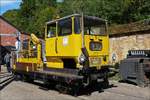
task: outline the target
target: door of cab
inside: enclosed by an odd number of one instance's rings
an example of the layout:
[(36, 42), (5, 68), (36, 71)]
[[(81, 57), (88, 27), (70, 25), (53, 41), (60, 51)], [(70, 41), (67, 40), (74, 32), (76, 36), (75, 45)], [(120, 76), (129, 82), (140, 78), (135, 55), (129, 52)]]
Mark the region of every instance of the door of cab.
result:
[(56, 25), (57, 27), (56, 22), (55, 22), (49, 25), (47, 25), (47, 33), (46, 37), (47, 35), (46, 40), (46, 56), (57, 56), (57, 35), (56, 31), (57, 33), (56, 28), (57, 28)]
[(58, 48), (57, 44), (58, 40), (57, 31), (57, 22), (53, 23), (49, 24), (51, 25), (47, 25), (47, 34), (48, 32), (46, 39), (46, 52), (47, 66), (49, 68), (63, 68), (63, 64), (62, 60), (58, 57), (58, 50), (57, 46)]
[(57, 52), (58, 56), (72, 56), (73, 54), (72, 50), (70, 53), (70, 48), (73, 48), (74, 45), (72, 41), (73, 37), (72, 36), (72, 19), (71, 18), (68, 18), (58, 21), (58, 30), (57, 45), (57, 49), (58, 51)]

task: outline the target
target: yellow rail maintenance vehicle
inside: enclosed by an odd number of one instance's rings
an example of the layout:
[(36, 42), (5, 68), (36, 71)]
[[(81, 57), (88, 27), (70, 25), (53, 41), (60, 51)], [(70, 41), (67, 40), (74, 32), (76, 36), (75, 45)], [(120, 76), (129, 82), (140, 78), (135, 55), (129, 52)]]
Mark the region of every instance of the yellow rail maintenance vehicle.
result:
[(78, 91), (80, 87), (85, 87), (90, 85), (94, 83), (95, 84), (103, 83), (103, 85), (108, 86), (109, 82), (108, 81), (108, 71), (109, 73), (108, 67), (109, 45), (109, 37), (107, 31), (107, 21), (103, 19), (97, 17), (91, 16), (85, 16), (78, 14), (75, 14), (60, 18), (52, 21), (46, 22), (45, 34), (45, 38), (43, 41), (39, 39), (33, 34), (31, 34), (31, 38), (29, 40), (25, 40), (22, 44), (22, 49), (19, 53), (18, 57), (14, 66), (14, 73), (20, 75), (29, 80), (35, 80), (39, 79), (46, 83), (55, 83), (56, 87), (59, 89), (69, 90), (71, 88), (74, 92)]

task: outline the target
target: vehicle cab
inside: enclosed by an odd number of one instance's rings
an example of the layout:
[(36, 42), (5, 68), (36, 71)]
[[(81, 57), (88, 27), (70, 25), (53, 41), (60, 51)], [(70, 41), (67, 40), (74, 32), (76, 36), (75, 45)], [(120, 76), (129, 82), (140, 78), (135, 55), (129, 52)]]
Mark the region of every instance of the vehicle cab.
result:
[(93, 67), (97, 69), (100, 69), (102, 65), (103, 66), (108, 64), (108, 48), (109, 44), (108, 42), (109, 40), (107, 30), (107, 21), (103, 19), (97, 17), (89, 16), (83, 16), (79, 14), (72, 14), (74, 15), (67, 16), (62, 18), (47, 22), (46, 25), (45, 34), (46, 50), (47, 66), (50, 68), (62, 68), (77, 69), (85, 67)]

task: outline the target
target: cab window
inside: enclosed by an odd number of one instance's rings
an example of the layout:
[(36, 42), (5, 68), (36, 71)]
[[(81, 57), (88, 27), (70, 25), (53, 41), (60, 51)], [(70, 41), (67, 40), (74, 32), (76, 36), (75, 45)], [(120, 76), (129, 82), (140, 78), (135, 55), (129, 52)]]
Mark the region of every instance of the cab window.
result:
[(93, 18), (84, 18), (84, 31), (86, 35), (101, 35), (106, 34), (106, 25), (105, 21), (98, 20)]
[(72, 33), (72, 19), (70, 18), (69, 18), (62, 20), (58, 21), (58, 36), (62, 36), (69, 35)]
[(28, 44), (29, 46), (29, 39), (25, 39), (27, 40), (23, 40), (22, 45), (22, 49), (24, 50), (28, 50), (29, 48)]
[(52, 24), (47, 25), (47, 36), (48, 38), (55, 37), (56, 37), (56, 23), (52, 23)]
[(80, 17), (75, 17), (74, 22), (74, 30), (76, 34), (80, 34), (81, 33), (81, 29), (80, 26), (81, 28)]

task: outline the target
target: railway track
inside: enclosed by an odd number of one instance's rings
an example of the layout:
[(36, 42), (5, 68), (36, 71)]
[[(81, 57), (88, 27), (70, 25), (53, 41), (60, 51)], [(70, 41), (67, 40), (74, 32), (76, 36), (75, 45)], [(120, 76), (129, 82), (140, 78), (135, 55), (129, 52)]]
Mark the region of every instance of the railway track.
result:
[(5, 72), (1, 72), (0, 75), (0, 91), (2, 89), (11, 82), (13, 81), (14, 77), (14, 75), (10, 73)]

